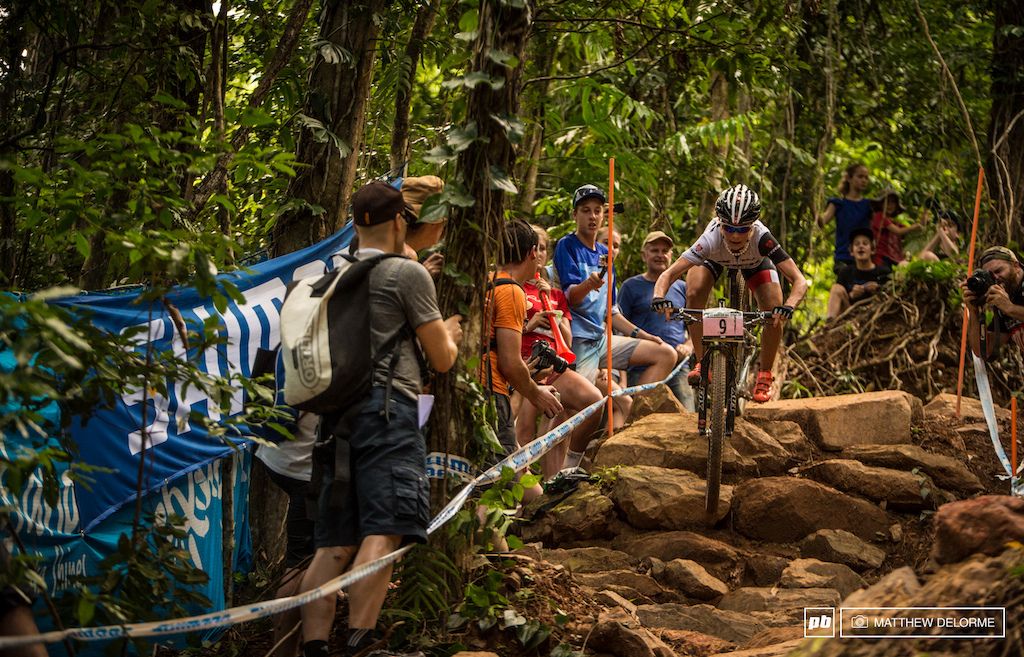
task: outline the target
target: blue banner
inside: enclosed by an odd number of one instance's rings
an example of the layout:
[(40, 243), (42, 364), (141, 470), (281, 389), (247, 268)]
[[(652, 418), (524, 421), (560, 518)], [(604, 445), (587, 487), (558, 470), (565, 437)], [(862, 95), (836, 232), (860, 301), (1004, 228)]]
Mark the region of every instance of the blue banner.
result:
[[(116, 408), (100, 412), (85, 424), (75, 420), (69, 433), (78, 446), (83, 463), (110, 468), (113, 472), (95, 475), (96, 483), (87, 491), (79, 491), (78, 506), (82, 530), (87, 533), (97, 524), (135, 498), (144, 414), (148, 441), (143, 492), (151, 491), (230, 453), (232, 448), (219, 439), (211, 439), (204, 430), (188, 422), (189, 413), (195, 410), (216, 420), (220, 417), (205, 395), (193, 388), (183, 391), (181, 385), (168, 382), (169, 397), (152, 398), (139, 389), (123, 395)], [(194, 351), (187, 354), (181, 337), (164, 309), (137, 304), (138, 295), (89, 294), (57, 300), (60, 306), (91, 311), (95, 324), (115, 334), (140, 325), (147, 329), (140, 338), (158, 351), (173, 349), (176, 357), (198, 359), (200, 369), (211, 374), (225, 376), (232, 372), (248, 375), (258, 348), (274, 348), (279, 342), (279, 314), (287, 284), (295, 279), (323, 272), (330, 255), (346, 247), (354, 232), (350, 223), (345, 229), (318, 244), (301, 251), (255, 265), (249, 271), (228, 274), (223, 277), (236, 285), (248, 301), (244, 306), (231, 303), (220, 319), (220, 336), (226, 338), (226, 346), (197, 355)], [(194, 288), (178, 288), (168, 297), (190, 328), (201, 327), (207, 318), (218, 315), (211, 299), (201, 298)], [(231, 414), (242, 411), (242, 391), (232, 399)]]

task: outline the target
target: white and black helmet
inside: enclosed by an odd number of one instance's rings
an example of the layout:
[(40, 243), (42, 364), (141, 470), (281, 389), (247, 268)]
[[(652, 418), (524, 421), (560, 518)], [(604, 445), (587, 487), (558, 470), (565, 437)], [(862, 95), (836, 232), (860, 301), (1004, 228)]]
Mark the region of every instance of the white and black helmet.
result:
[(737, 226), (748, 225), (759, 219), (761, 214), (761, 204), (758, 194), (744, 185), (740, 184), (722, 191), (716, 203), (715, 208), (716, 215), (724, 224)]

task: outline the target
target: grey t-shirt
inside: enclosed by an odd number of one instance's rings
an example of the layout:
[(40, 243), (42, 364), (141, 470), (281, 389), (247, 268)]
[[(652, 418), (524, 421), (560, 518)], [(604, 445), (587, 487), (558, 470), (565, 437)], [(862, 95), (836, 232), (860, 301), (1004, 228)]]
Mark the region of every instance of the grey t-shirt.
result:
[[(385, 342), (406, 323), (413, 333), (421, 324), (442, 318), (437, 303), (435, 285), (426, 269), (415, 261), (403, 258), (386, 258), (371, 271), (370, 284), (371, 326), (371, 343), (373, 352), (377, 353)], [(400, 340), (397, 347), (399, 358), (392, 383), (393, 389), (414, 400), (422, 392), (422, 382), (416, 351), (419, 347), (415, 339)], [(386, 385), (390, 358), (385, 356), (375, 369), (374, 380), (375, 385)], [(357, 255), (361, 260), (380, 252), (374, 250), (360, 250)]]

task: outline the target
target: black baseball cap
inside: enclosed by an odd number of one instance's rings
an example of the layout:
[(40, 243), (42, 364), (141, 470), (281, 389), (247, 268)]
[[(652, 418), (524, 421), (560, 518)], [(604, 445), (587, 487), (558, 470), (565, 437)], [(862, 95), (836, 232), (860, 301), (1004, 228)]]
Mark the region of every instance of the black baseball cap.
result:
[(353, 223), (358, 226), (371, 226), (383, 223), (394, 219), (396, 215), (406, 212), (409, 208), (401, 191), (392, 186), (379, 181), (374, 181), (357, 190), (352, 199)]
[(873, 243), (875, 240), (874, 234), (871, 229), (867, 228), (856, 228), (851, 230), (848, 237), (850, 243), (852, 244), (853, 239), (857, 236), (867, 236)]

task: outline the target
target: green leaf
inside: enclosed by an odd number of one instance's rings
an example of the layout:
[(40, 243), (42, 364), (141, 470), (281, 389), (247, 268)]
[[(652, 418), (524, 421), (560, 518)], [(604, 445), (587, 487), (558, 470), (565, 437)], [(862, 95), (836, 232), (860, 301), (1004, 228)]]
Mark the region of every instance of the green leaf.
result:
[(511, 143), (516, 144), (520, 144), (525, 131), (525, 125), (520, 118), (512, 114), (503, 114), (501, 115), (492, 113), (490, 116), (502, 129)]
[(75, 233), (74, 236), (76, 244), (76, 248), (81, 255), (85, 258), (88, 258), (91, 252), (91, 248), (87, 239), (80, 233)]
[(510, 179), (505, 171), (495, 165), (490, 165), (489, 170), (490, 175), (489, 186), (492, 189), (501, 190), (513, 194), (518, 194), (518, 189)]
[(95, 609), (95, 601), (89, 596), (84, 595), (79, 599), (77, 611), (78, 619), (81, 626), (86, 626), (93, 620)]
[(505, 65), (511, 68), (518, 66), (519, 60), (512, 55), (496, 49), (488, 49), (488, 58), (493, 62), (499, 65)]
[(479, 28), (479, 10), (474, 8), (464, 12), (460, 18), (458, 26), (460, 31), (465, 32), (474, 31)]

